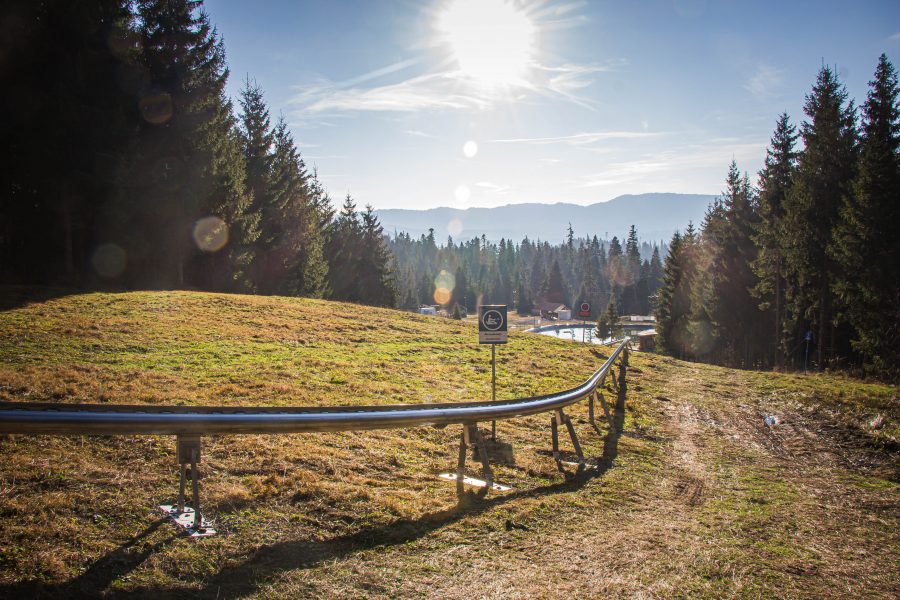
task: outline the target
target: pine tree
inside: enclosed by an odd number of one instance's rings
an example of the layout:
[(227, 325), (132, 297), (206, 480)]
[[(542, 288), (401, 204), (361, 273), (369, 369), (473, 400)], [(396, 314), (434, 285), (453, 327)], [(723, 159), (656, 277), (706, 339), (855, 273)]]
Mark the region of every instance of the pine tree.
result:
[(778, 119), (766, 156), (763, 169), (759, 174), (759, 217), (754, 233), (754, 240), (758, 250), (758, 257), (752, 264), (759, 281), (753, 292), (761, 301), (760, 308), (771, 311), (771, 319), (774, 330), (771, 344), (774, 364), (782, 365), (788, 341), (784, 332), (787, 320), (786, 309), (785, 255), (784, 248), (787, 234), (784, 224), (784, 207), (787, 194), (791, 186), (797, 159), (795, 148), (797, 137), (796, 129), (790, 122), (787, 114), (783, 113)]
[(265, 279), (273, 292), (288, 295), (299, 295), (321, 298), (326, 294), (328, 267), (324, 254), (325, 238), (316, 198), (321, 193), (318, 182), (312, 181), (306, 171), (305, 165), (297, 150), (284, 118), (279, 118), (273, 133), (273, 153), (267, 205), (262, 207), (264, 227), (268, 241), (267, 245), (259, 245), (268, 255)]
[(396, 305), (396, 293), (391, 256), (386, 247), (384, 233), (372, 206), (368, 205), (362, 216), (362, 236), (359, 243), (360, 247), (356, 269), (358, 284), (359, 300), (365, 304), (386, 307), (392, 307)]
[(624, 254), (624, 267), (622, 271), (622, 309), (625, 314), (637, 314), (642, 312), (641, 302), (637, 288), (641, 277), (641, 265), (640, 248), (635, 226), (631, 225), (627, 239)]
[(650, 260), (648, 278), (648, 282), (647, 293), (651, 311), (655, 306), (655, 300), (663, 281), (663, 265), (660, 257), (659, 246), (654, 246), (652, 256)]
[[(134, 230), (128, 254), (148, 259), (136, 261), (144, 285), (167, 287), (195, 285), (208, 289), (253, 290), (249, 272), (254, 258), (253, 245), (258, 235), (259, 215), (250, 210), (251, 199), (244, 188), (245, 170), (232, 107), (224, 92), (228, 75), (223, 44), (195, 0), (143, 0), (137, 3), (140, 17), (141, 61), (145, 71), (140, 103), (143, 119), (121, 194), (133, 202), (127, 208)], [(224, 222), (228, 235), (209, 245), (194, 227), (205, 217), (215, 217)]]
[(554, 260), (550, 271), (542, 288), (545, 301), (562, 304), (566, 303), (567, 294), (563, 280), (561, 269), (558, 260)]
[(664, 264), (664, 273), (663, 284), (659, 292), (657, 311), (657, 327), (659, 348), (665, 352), (685, 359), (692, 353), (689, 326), (692, 315), (692, 294), (697, 277), (696, 252), (696, 237), (693, 226), (689, 224), (684, 236), (677, 233), (673, 235)]
[(900, 239), (895, 230), (900, 220), (898, 197), (900, 190), (900, 111), (898, 107), (898, 81), (896, 71), (886, 56), (882, 53), (863, 108), (864, 118), (862, 129), (859, 171), (851, 190), (844, 195), (829, 254), (834, 257), (841, 269), (832, 282), (834, 289), (845, 305), (848, 318), (854, 329), (853, 347), (863, 356), (868, 366), (876, 372), (896, 379), (900, 373)]
[[(359, 274), (358, 270), (362, 227), (356, 209), (356, 205), (351, 196), (347, 193), (340, 213), (332, 225), (327, 252), (329, 268), (329, 283), (331, 291), (331, 297), (335, 299), (356, 302), (360, 302), (362, 297), (359, 285)], [(430, 294), (434, 291), (432, 286)]]
[(451, 302), (458, 304), (464, 307), (469, 311), (474, 310), (477, 298), (472, 297), (474, 296), (469, 289), (468, 281), (464, 270), (461, 265), (457, 267), (455, 274), (455, 285), (452, 291), (452, 298)]
[[(259, 85), (248, 77), (240, 94), (239, 103), (242, 109), (240, 116), (240, 138), (246, 173), (246, 190), (252, 202), (247, 211), (260, 216), (260, 235), (255, 241), (254, 248), (257, 259), (250, 276), (257, 291), (268, 294), (278, 291), (284, 279), (284, 258), (274, 251), (277, 246), (283, 247), (282, 239), (285, 227), (284, 217), (287, 194), (294, 193), (295, 184), (283, 180), (291, 175), (282, 172), (277, 174), (283, 179), (279, 183), (283, 186), (289, 186), (290, 190), (281, 189), (281, 198), (275, 198), (273, 188), (273, 168), (276, 158), (274, 150), (275, 138), (270, 122), (269, 111)], [(290, 169), (289, 165), (281, 164), (282, 169)], [(281, 156), (282, 163), (291, 158)], [(281, 152), (286, 150), (282, 145)]]
[(616, 335), (619, 330), (618, 322), (619, 316), (619, 312), (614, 295), (610, 299), (605, 309), (598, 319), (597, 331), (598, 335), (602, 340), (610, 337)]
[(843, 198), (851, 192), (850, 186), (856, 174), (856, 146), (855, 109), (852, 101), (847, 102), (847, 93), (832, 69), (826, 66), (821, 69), (811, 93), (807, 96), (804, 109), (809, 119), (801, 124), (801, 134), (805, 146), (799, 157), (794, 179), (785, 200), (785, 260), (788, 276), (791, 280), (788, 299), (795, 315), (807, 321), (814, 332), (819, 368), (824, 368), (825, 359), (834, 357), (839, 345), (849, 341), (838, 335), (837, 325), (841, 307), (832, 290), (838, 267), (827, 251), (838, 219)]
[(116, 191), (119, 175), (139, 118), (131, 76), (141, 72), (131, 4), (123, 0), (98, 0), (89, 3), (69, 2), (9, 2), (2, 5), (3, 57), (0, 72), (0, 112), (0, 137), (5, 148), (0, 173), (0, 278), (29, 283), (90, 284), (97, 276), (122, 282), (118, 272), (92, 273), (93, 250), (112, 242), (121, 247), (132, 232), (121, 226), (123, 206)]

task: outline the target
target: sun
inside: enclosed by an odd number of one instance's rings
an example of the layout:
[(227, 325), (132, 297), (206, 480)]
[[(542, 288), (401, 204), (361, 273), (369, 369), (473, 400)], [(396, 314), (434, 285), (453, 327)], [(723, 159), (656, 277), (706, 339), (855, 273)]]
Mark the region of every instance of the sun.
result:
[(531, 18), (513, 2), (502, 0), (452, 0), (439, 12), (436, 27), (441, 42), (450, 47), (454, 61), (460, 73), (483, 85), (498, 86), (520, 84), (526, 80), (527, 72), (532, 65), (535, 46), (536, 28)]

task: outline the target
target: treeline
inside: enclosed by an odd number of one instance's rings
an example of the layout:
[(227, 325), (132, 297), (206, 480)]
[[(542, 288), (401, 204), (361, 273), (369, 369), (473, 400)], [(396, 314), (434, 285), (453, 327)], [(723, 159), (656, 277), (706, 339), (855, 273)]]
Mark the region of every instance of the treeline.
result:
[(2, 132), (7, 151), (0, 171), (0, 279), (8, 282), (137, 288), (179, 288), (329, 297), (389, 306), (394, 304), (385, 239), (371, 210), (360, 216), (350, 199), (336, 219), (328, 195), (314, 173), (309, 173), (283, 118), (272, 121), (261, 89), (248, 77), (236, 108), (224, 91), (228, 79), (223, 42), (196, 0), (98, 0), (90, 2), (9, 2), (2, 8), (5, 59), (0, 70), (3, 115)]
[(590, 301), (595, 315), (604, 310), (612, 300), (622, 314), (649, 314), (651, 300), (662, 282), (662, 264), (659, 247), (640, 242), (634, 227), (629, 231), (624, 248), (616, 236), (609, 242), (599, 240), (596, 236), (576, 240), (571, 224), (561, 245), (523, 239), (519, 244), (502, 238), (498, 243), (487, 240), (484, 236), (457, 243), (451, 237), (438, 247), (432, 230), (415, 240), (405, 233), (397, 234), (389, 245), (395, 258), (395, 271), (398, 306), (405, 308), (438, 304), (451, 311), (458, 305), (472, 312), (479, 304), (498, 303), (516, 307), (520, 313), (527, 314), (541, 302), (564, 304), (572, 308), (576, 302)]
[(823, 66), (803, 108), (807, 117), (797, 130), (785, 113), (779, 117), (756, 188), (733, 162), (727, 175), (724, 193), (709, 209), (699, 232), (691, 227), (671, 240), (657, 311), (661, 348), (675, 356), (734, 366), (753, 367), (841, 367), (862, 365), (870, 372), (895, 379), (900, 375), (900, 240), (895, 230), (900, 222), (900, 120), (897, 73), (885, 55), (881, 55), (860, 117), (833, 69)]

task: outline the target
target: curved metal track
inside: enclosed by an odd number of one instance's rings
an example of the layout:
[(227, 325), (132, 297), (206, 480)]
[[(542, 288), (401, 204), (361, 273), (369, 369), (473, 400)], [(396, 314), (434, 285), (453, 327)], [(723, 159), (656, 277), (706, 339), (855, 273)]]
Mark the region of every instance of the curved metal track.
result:
[(601, 367), (579, 386), (562, 392), (515, 400), (411, 405), (358, 406), (324, 408), (240, 407), (186, 407), (125, 405), (59, 404), (0, 402), (0, 433), (16, 433), (74, 435), (96, 434), (101, 435), (167, 434), (176, 435), (193, 435), (287, 433), (397, 428), (432, 425), (473, 424), (478, 422), (507, 419), (562, 409), (593, 393), (620, 354), (627, 351), (627, 337), (617, 347)]

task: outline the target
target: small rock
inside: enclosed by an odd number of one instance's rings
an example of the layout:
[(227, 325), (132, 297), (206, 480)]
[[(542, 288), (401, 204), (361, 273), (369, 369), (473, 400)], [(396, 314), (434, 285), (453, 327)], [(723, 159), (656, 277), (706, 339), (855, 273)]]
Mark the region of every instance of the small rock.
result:
[(774, 415), (764, 415), (764, 421), (766, 425), (771, 427), (781, 424), (781, 419)]

